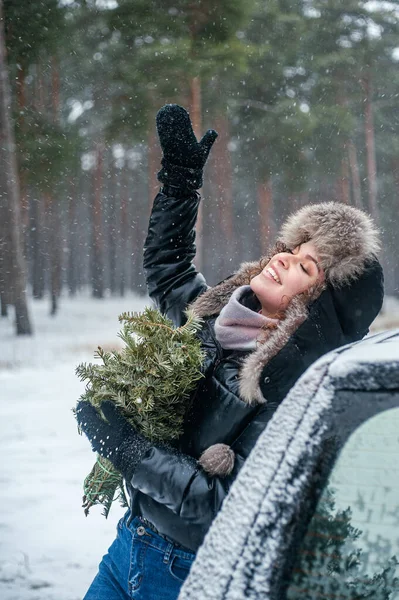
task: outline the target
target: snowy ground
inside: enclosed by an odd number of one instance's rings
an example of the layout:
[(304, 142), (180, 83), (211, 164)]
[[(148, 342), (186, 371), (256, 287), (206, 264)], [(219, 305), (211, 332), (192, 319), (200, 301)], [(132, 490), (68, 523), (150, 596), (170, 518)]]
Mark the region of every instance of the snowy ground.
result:
[(1, 419), (0, 452), (2, 458), (0, 472), (0, 599), (8, 600), (80, 600), (96, 572), (99, 560), (114, 538), (115, 526), (123, 511), (118, 505), (114, 506), (107, 521), (101, 514), (101, 507), (94, 507), (86, 519), (81, 506), (82, 482), (92, 466), (94, 457), (85, 438), (78, 435), (71, 409), (83, 390), (83, 385), (73, 373), (77, 363), (82, 360), (91, 361), (97, 345), (109, 346), (115, 343), (119, 324), (116, 316), (124, 310), (142, 310), (145, 300), (131, 296), (124, 299), (97, 301), (86, 298), (73, 300), (63, 299), (60, 314), (57, 318), (48, 317), (48, 303), (32, 303), (35, 336), (30, 339), (15, 339), (10, 321), (0, 323), (0, 377)]
[[(59, 317), (48, 317), (48, 302), (31, 303), (36, 335), (32, 338), (15, 338), (10, 319), (0, 321), (0, 391), (1, 405), (0, 454), (2, 458), (0, 469), (0, 599), (5, 600), (78, 600), (82, 598), (95, 573), (99, 561), (114, 537), (116, 523), (124, 511), (118, 506), (114, 506), (107, 521), (101, 515), (101, 508), (95, 506), (87, 519), (81, 508), (82, 482), (92, 466), (94, 457), (85, 438), (79, 437), (71, 410), (83, 389), (73, 371), (81, 360), (91, 361), (97, 344), (107, 348), (117, 343), (116, 333), (120, 327), (116, 316), (124, 310), (142, 310), (145, 304), (143, 299), (131, 297), (98, 301), (84, 297), (73, 300), (63, 298)], [(399, 302), (388, 300), (386, 312), (374, 326), (374, 330), (399, 326)]]

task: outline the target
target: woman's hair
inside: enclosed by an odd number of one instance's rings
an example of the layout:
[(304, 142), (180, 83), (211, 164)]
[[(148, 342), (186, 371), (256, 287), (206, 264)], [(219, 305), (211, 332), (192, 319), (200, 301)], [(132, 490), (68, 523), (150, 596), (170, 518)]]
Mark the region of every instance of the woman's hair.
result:
[[(287, 309), (294, 298), (302, 298), (304, 305), (309, 305), (313, 300), (317, 299), (326, 287), (326, 282), (318, 282), (307, 290), (289, 298), (289, 301), (286, 307), (269, 316), (275, 319), (282, 320), (285, 318)], [(269, 262), (274, 255), (284, 252), (292, 253), (292, 251), (283, 241), (277, 241), (273, 247), (271, 247), (267, 254), (260, 259), (258, 265), (249, 271), (248, 284), (250, 284), (251, 280), (261, 272)], [(266, 325), (265, 328), (267, 329), (272, 327)]]

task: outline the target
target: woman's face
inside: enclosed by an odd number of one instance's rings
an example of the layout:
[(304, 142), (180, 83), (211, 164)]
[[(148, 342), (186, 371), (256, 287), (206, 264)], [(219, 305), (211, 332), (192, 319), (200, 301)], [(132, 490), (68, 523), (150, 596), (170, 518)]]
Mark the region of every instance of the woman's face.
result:
[(262, 313), (266, 316), (272, 316), (286, 309), (289, 303), (294, 296), (307, 290), (318, 282), (324, 281), (324, 275), (318, 261), (316, 250), (312, 242), (307, 242), (294, 249), (292, 253), (288, 251), (274, 255), (259, 275), (255, 276), (250, 282), (250, 286), (260, 302), (262, 307)]

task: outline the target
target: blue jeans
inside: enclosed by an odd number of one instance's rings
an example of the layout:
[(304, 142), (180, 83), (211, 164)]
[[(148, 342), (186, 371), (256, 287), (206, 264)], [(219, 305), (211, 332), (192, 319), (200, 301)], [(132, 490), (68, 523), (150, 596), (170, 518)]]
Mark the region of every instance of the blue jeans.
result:
[(117, 528), (117, 536), (100, 563), (98, 573), (94, 579), (83, 600), (177, 600), (181, 587), (188, 574), (195, 557), (195, 554), (179, 547), (155, 533), (142, 522), (139, 517), (135, 517), (127, 527), (127, 522), (130, 514), (128, 510), (125, 515), (119, 522)]

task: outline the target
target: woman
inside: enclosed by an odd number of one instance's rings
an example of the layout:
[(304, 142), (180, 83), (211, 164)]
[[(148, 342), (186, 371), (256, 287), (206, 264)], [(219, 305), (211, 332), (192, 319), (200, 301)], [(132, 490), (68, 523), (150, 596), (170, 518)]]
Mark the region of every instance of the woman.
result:
[(157, 114), (157, 126), (163, 153), (162, 168), (158, 175), (163, 187), (154, 202), (145, 248), (144, 261), (149, 293), (159, 308), (179, 326), (184, 320), (184, 311), (189, 304), (205, 320), (200, 335), (205, 353), (204, 377), (197, 391), (177, 448), (154, 445), (136, 432), (109, 401), (101, 405), (108, 422), (103, 421), (89, 404), (79, 403), (78, 419), (94, 450), (109, 458), (124, 476), (130, 496), (130, 508), (118, 526), (118, 536), (103, 559), (85, 600), (142, 599), (175, 599), (195, 557), (196, 552), (245, 460), (285, 395), (311, 363), (331, 349), (362, 338), (381, 307), (383, 293), (381, 268), (376, 257), (379, 245), (377, 232), (370, 218), (361, 211), (339, 203), (326, 203), (305, 207), (292, 216), (283, 226), (279, 241), (268, 257), (257, 263), (246, 263), (232, 276), (210, 290), (192, 263), (195, 252), (194, 230), (199, 202), (198, 190), (202, 184), (202, 170), (217, 134), (209, 130), (199, 144), (193, 133), (188, 113), (178, 105), (166, 105)]

